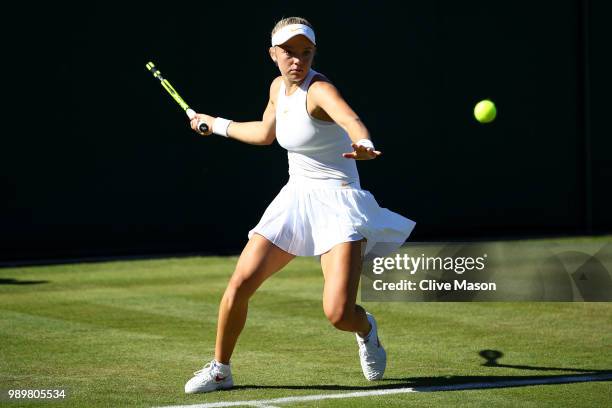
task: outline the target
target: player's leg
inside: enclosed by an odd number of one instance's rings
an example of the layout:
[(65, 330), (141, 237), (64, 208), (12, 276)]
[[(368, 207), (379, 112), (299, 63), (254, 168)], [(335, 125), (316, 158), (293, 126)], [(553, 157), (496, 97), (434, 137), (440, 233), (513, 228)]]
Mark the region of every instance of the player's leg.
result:
[(284, 251), (259, 234), (254, 234), (245, 247), (238, 261), (234, 272), (226, 289), (220, 304), (217, 331), (215, 358), (218, 362), (228, 364), (238, 338), (246, 321), (249, 300), (256, 290), (266, 279), (289, 263), (295, 256)]
[(321, 264), (324, 276), (323, 308), (326, 316), (333, 325), (340, 330), (356, 332), (366, 335), (370, 328), (365, 311), (362, 307), (356, 304), (356, 299), (362, 266), (361, 245), (363, 241), (354, 241), (338, 244), (329, 251), (321, 256)]
[(256, 290), (266, 279), (289, 263), (295, 256), (284, 251), (273, 244), (261, 235), (254, 234), (245, 247), (240, 257), (220, 303), (217, 330), (215, 359), (208, 364), (202, 369), (194, 373), (194, 377), (185, 384), (185, 393), (198, 393), (230, 388), (234, 385), (229, 362), (239, 336), (245, 324), (249, 300)]
[(359, 349), (359, 353), (363, 374), (369, 381), (382, 379), (386, 366), (386, 353), (379, 339), (376, 320), (360, 306), (356, 304), (356, 299), (362, 264), (362, 257), (361, 246), (365, 241), (354, 241), (339, 244), (321, 257), (321, 263), (325, 280), (323, 299), (323, 305), (326, 316), (335, 327), (341, 330), (355, 332)]

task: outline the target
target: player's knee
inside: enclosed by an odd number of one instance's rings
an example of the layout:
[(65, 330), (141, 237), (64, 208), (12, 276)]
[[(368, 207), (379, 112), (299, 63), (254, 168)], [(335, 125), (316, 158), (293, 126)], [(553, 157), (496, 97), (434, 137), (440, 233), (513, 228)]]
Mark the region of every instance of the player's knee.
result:
[(347, 308), (340, 305), (332, 305), (324, 307), (324, 311), (327, 318), (332, 325), (336, 328), (340, 330), (349, 330), (349, 332), (351, 328), (352, 316), (353, 312)]
[(230, 280), (227, 287), (224, 295), (225, 301), (231, 304), (239, 302), (247, 302), (254, 292), (254, 287), (252, 280), (247, 277), (238, 274), (234, 274)]

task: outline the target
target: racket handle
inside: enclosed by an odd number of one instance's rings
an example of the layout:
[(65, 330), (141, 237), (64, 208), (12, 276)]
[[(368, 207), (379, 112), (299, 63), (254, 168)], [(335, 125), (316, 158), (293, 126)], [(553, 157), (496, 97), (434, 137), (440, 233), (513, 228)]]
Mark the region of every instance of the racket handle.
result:
[[(207, 124), (203, 121), (199, 121), (198, 124), (198, 128), (200, 132), (205, 133), (209, 131), (209, 128)], [(196, 115), (195, 111), (194, 111), (190, 108), (186, 110), (186, 113), (190, 120), (194, 118)]]
[(201, 120), (198, 124), (198, 129), (199, 127), (200, 132), (205, 133), (207, 133), (209, 129), (208, 125), (202, 121)]

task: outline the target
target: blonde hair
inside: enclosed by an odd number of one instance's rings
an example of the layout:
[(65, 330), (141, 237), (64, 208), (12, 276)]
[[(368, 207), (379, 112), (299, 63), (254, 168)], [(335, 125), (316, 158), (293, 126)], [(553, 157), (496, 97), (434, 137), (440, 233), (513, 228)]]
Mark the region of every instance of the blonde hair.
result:
[(307, 26), (313, 29), (314, 31), (314, 28), (310, 22), (309, 22), (305, 19), (301, 17), (286, 17), (288, 18), (284, 18), (277, 22), (273, 29), (271, 34), (273, 35), (278, 31), (284, 27), (293, 24), (302, 24)]

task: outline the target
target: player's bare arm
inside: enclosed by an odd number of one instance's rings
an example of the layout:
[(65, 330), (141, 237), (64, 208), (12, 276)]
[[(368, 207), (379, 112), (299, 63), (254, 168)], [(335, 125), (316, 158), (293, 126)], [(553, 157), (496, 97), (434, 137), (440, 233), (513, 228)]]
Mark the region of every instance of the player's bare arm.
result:
[[(232, 121), (227, 128), (227, 136), (245, 143), (256, 145), (270, 145), (275, 139), (275, 99), (279, 89), (281, 77), (277, 77), (272, 83), (270, 87), (270, 97), (261, 121), (241, 122)], [(211, 134), (213, 129), (216, 118), (205, 114), (197, 114), (190, 123), (192, 129), (201, 134), (207, 135)], [(205, 133), (199, 132), (197, 126), (199, 121), (204, 121), (208, 126), (210, 130)]]
[(359, 143), (365, 139), (370, 140), (369, 131), (359, 117), (344, 99), (336, 87), (332, 84), (326, 81), (317, 81), (310, 86), (309, 94), (315, 107), (319, 107), (324, 110), (331, 119), (345, 130), (349, 136), (352, 142), (353, 152), (344, 153), (342, 157), (360, 160), (366, 160), (376, 158), (382, 153), (366, 146), (364, 146)]

